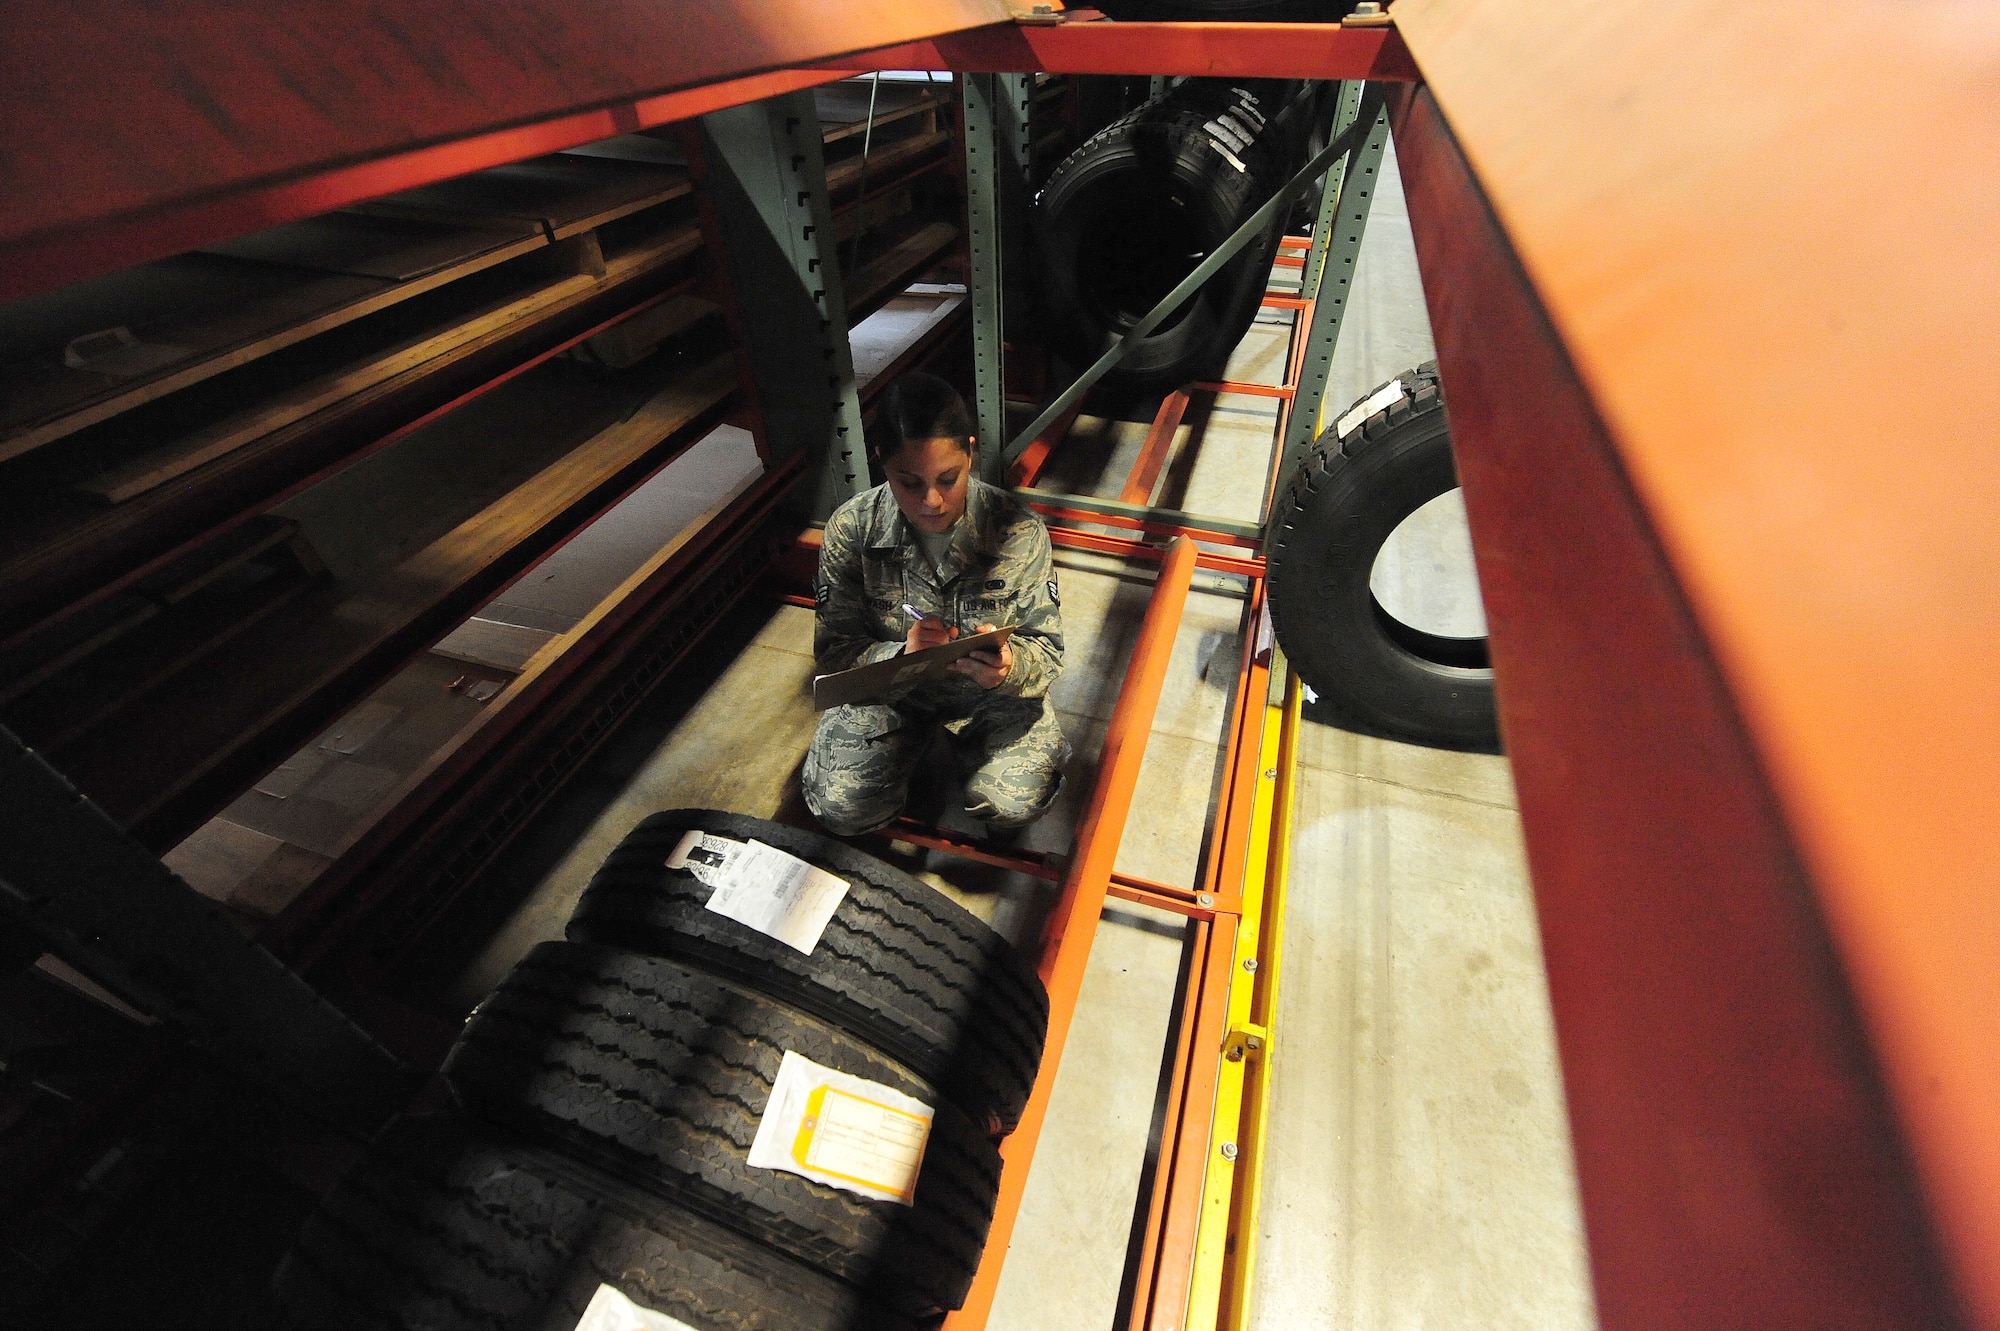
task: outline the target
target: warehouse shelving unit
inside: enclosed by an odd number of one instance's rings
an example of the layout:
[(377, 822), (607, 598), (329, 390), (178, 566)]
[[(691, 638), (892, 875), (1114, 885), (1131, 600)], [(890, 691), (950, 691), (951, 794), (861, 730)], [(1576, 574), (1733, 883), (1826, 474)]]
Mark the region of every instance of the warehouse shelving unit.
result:
[[(4, 56), (10, 190), (0, 209), (0, 295), (16, 299), (404, 191), (885, 68), (979, 73), (1230, 74), (1375, 81), (1397, 139), (1479, 558), (1502, 708), (1542, 914), (1601, 1313), (1606, 1326), (2000, 1325), (2000, 1080), (1992, 1073), (1995, 820), (1979, 817), (1995, 696), (1991, 512), (1999, 499), (1982, 429), (2000, 390), (1990, 325), (1993, 138), (1975, 51), (1919, 14), (1887, 22), (1851, 8), (1442, 4), (1400, 0), (1395, 27), (1102, 23), (969, 0), (888, 7), (724, 4), (676, 9), (674, 25), (630, 8), (577, 28), (534, 0), (488, 5), (480, 25), (434, 6), (397, 43), (362, 24), (336, 63), (251, 26), (336, 24), (335, 0), (277, 17), (181, 6), (133, 40), (104, 2), (38, 16)], [(1260, 781), (1285, 744), (1252, 633), (1239, 685), (1230, 781), (1206, 902), (1178, 902), (1208, 939), (1172, 1095), (1184, 1107), (1141, 1251), (1143, 1325), (1180, 1325), (1216, 1285), (1201, 1225), (1217, 1173), (1209, 1065), (1247, 1062), (1259, 999), (1226, 984), (1259, 855), (1282, 866), (1284, 806)], [(739, 329), (774, 490), (797, 478), (811, 488), (795, 515), (854, 489), (859, 396), (834, 373), (836, 401), (793, 402)], [(1167, 895), (1110, 873), (1136, 757), (1111, 742), (1041, 959), (1060, 1014), (1105, 894)], [(1144, 551), (1163, 571), (1113, 730), (1125, 734), (1158, 695), (1149, 663), (1190, 569), (1223, 537), (1255, 555), (1255, 533), (1111, 502), (1035, 495), (1083, 523), (1175, 538)], [(467, 281), (523, 260), (573, 266), (547, 280), (601, 282), (597, 258), (549, 225), (541, 242), (454, 236)], [(1828, 384), (1851, 380), (1887, 402), (1927, 451), (1888, 473), (1866, 411), (1827, 408)], [(1850, 96), (1828, 99), (1890, 68), (1904, 74), (1916, 144)], [(515, 364), (606, 332), (616, 311), (582, 307)], [(1305, 402), (1318, 333), (1308, 325), (1286, 450), (1318, 425)], [(1907, 153), (1906, 190), (1885, 198), (1851, 162)], [(95, 57), (117, 99), (52, 82), (81, 52)], [(979, 356), (982, 433), (1005, 398), (996, 345)], [(977, 213), (970, 217), (974, 342), (998, 331), (982, 304)], [(976, 1325), (1005, 1251), (1003, 1227), (959, 1325)], [(818, 253), (781, 270), (799, 280), (826, 263), (836, 224), (822, 191)], [(282, 585), (289, 534), (267, 529), (247, 543)], [(1015, 1198), (1031, 1147), (1034, 1109), (1006, 1153)], [(116, 339), (69, 348), (84, 363), (147, 354)], [(324, 312), (383, 295), (327, 288), (305, 303)], [(1012, 465), (1047, 453), (1045, 426), (1018, 440)], [(1841, 213), (1877, 219), (1865, 237), (1823, 223)], [(527, 71), (505, 59), (510, 34), (541, 59)], [(55, 418), (37, 407), (9, 429), (23, 439)], [(1852, 326), (1866, 302), (1886, 321), (1879, 337)], [(408, 619), (410, 643), (444, 623), (422, 611)], [(857, 177), (855, 235), (875, 216)], [(389, 71), (382, 85), (348, 82), (364, 66)], [(768, 271), (730, 259), (732, 282)]]

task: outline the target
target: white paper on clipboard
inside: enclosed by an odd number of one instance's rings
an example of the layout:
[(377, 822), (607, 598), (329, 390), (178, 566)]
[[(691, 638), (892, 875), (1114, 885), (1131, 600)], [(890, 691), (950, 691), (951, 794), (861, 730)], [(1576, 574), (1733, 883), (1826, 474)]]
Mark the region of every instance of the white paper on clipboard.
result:
[(815, 710), (823, 711), (838, 705), (882, 700), (892, 690), (909, 686), (928, 678), (945, 677), (950, 663), (976, 651), (992, 649), (1009, 639), (1018, 626), (1008, 626), (965, 635), (939, 646), (908, 652), (842, 671), (815, 676), (812, 685)]

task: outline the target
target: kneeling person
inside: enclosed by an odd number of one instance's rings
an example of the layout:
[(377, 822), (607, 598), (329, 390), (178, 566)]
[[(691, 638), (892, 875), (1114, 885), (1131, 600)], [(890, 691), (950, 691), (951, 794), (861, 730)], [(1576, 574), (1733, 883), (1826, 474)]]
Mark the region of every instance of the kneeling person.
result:
[(965, 809), (997, 830), (1023, 827), (1043, 814), (1056, 794), (1069, 752), (1046, 692), (1061, 670), (1063, 642), (1049, 536), (1041, 521), (1007, 492), (974, 479), (975, 446), (969, 414), (955, 389), (933, 376), (911, 372), (885, 392), (871, 449), (889, 480), (843, 504), (827, 522), (816, 583), (815, 669), (823, 675), (941, 644), (967, 633), (1013, 624), (1017, 631), (995, 651), (974, 652), (949, 665), (953, 675), (892, 691), (881, 703), (832, 707), (820, 719), (802, 773), (803, 797), (816, 819), (836, 835), (855, 835), (885, 826), (905, 808), (910, 774), (941, 727), (965, 773)]

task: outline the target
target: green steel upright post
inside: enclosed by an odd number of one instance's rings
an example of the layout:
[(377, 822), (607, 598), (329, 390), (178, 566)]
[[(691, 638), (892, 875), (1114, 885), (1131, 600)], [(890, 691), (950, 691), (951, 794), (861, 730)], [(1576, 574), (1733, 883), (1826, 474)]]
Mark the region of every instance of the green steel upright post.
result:
[[(1321, 276), (1332, 233), (1347, 162), (1344, 156), (1331, 167), (1325, 177), (1307, 262), (1301, 275), (1301, 289), (1308, 294), (1316, 290)], [(1329, 138), (1336, 137), (1353, 125), (1358, 118), (1365, 84), (1357, 79), (1340, 83)]]
[(1036, 91), (1035, 76), (1031, 74), (996, 74), (995, 129), (1002, 156), (1025, 187), (1031, 181), (1033, 142), (1033, 99)]
[(1368, 120), (1367, 132), (1327, 172), (1313, 243), (1303, 275), (1301, 294), (1314, 300), (1307, 347), (1291, 409), (1276, 492), (1281, 494), (1319, 431), (1330, 367), (1352, 286), (1358, 256), (1389, 135), (1387, 107), (1379, 93), (1365, 91), (1362, 83), (1352, 81), (1342, 84), (1331, 138), (1336, 139), (1359, 120)]
[(826, 180), (821, 132), (812, 93), (802, 92), (709, 114), (699, 121), (708, 166), (708, 187), (720, 221), (726, 261), (774, 463), (803, 449), (814, 464), (808, 516), (819, 520), (867, 486), (868, 474), (847, 323), (847, 306)]
[(1000, 77), (992, 74), (961, 74), (961, 85), (970, 268), (968, 278), (974, 353), (974, 413), (979, 442), (981, 477), (990, 484), (1002, 484), (1005, 472), (1006, 424), (1003, 391), (1004, 302), (1001, 224), (1002, 174), (1013, 167), (1003, 165), (1003, 114), (1006, 92)]

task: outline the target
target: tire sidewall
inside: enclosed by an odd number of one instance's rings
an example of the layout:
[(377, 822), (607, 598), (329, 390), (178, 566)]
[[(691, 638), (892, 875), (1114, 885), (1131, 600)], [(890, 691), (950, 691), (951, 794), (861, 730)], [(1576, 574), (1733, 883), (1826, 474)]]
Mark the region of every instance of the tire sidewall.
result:
[[(1058, 349), (1080, 365), (1087, 365), (1108, 350), (1122, 334), (1097, 317), (1077, 280), (1085, 238), (1100, 226), (1144, 227), (1145, 219), (1111, 216), (1112, 207), (1091, 197), (1120, 175), (1147, 168), (1164, 174), (1167, 187), (1188, 206), (1209, 250), (1222, 243), (1241, 222), (1252, 182), (1248, 173), (1241, 173), (1175, 121), (1126, 120), (1107, 129), (1056, 170), (1039, 200), (1035, 211), (1043, 326)], [(1271, 245), (1267, 239), (1244, 250), (1189, 299), (1187, 311), (1173, 327), (1151, 334), (1132, 349), (1118, 367), (1119, 376), (1133, 382), (1182, 378), (1215, 358), (1220, 340), (1241, 313), (1247, 293), (1258, 296)]]
[(1369, 583), (1376, 558), (1393, 531), (1420, 506), (1458, 486), (1445, 412), (1439, 403), (1409, 415), (1371, 440), (1359, 425), (1336, 450), (1317, 450), (1305, 465), (1324, 468), (1322, 477), (1302, 476), (1288, 491), (1271, 525), (1279, 535), (1270, 557), (1270, 594), (1275, 631), (1303, 680), (1357, 720), (1398, 738), (1463, 747), (1490, 747), (1497, 743), (1492, 671), (1441, 664), (1414, 653), (1389, 635)]

